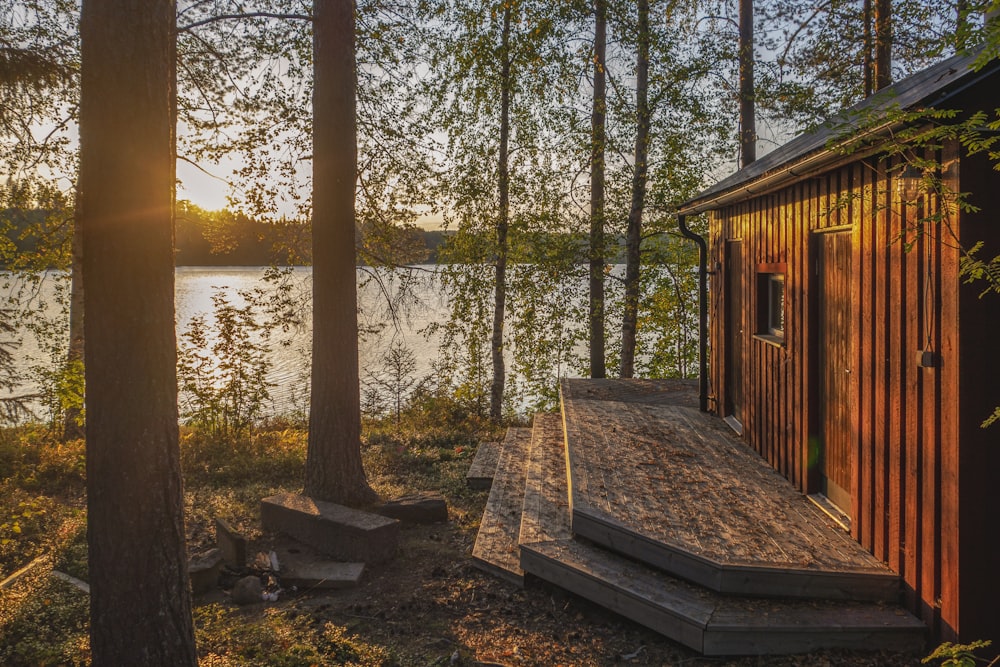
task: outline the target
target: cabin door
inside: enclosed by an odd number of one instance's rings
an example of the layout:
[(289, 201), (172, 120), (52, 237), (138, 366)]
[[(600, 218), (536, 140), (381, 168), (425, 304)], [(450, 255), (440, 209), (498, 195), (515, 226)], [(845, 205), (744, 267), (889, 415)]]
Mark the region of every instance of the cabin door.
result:
[(725, 251), (725, 300), (726, 306), (725, 329), (725, 406), (725, 418), (738, 432), (742, 432), (744, 399), (743, 365), (744, 329), (743, 259), (742, 240), (731, 240), (726, 242)]
[(853, 333), (851, 291), (852, 248), (850, 231), (818, 234), (817, 280), (818, 284), (818, 335), (816, 340), (820, 453), (819, 460), (820, 489), (830, 501), (849, 514), (851, 510), (852, 450), (852, 409), (851, 374), (853, 366), (851, 356)]

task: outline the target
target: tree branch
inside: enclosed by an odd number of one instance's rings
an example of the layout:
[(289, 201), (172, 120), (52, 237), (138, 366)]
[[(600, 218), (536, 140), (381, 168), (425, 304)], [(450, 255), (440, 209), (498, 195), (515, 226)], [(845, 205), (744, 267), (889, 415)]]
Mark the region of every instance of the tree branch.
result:
[(288, 14), (268, 12), (249, 12), (251, 13), (229, 14), (218, 15), (177, 27), (177, 33), (189, 32), (195, 28), (209, 24), (226, 20), (238, 20), (250, 18), (269, 18), (287, 20), (294, 20), (313, 21), (312, 16), (301, 14)]

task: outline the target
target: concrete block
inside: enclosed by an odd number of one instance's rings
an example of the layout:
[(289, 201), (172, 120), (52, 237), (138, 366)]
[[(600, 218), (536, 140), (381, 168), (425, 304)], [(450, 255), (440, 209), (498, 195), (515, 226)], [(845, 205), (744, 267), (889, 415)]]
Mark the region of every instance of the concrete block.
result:
[(440, 494), (432, 493), (420, 493), (402, 497), (385, 503), (377, 509), (379, 514), (400, 520), (404, 523), (429, 524), (448, 521), (448, 511), (446, 501)]
[(209, 592), (218, 586), (219, 575), (223, 564), (222, 552), (216, 548), (190, 558), (188, 570), (193, 595), (198, 595)]
[(355, 562), (377, 563), (386, 561), (394, 556), (398, 544), (399, 522), (387, 517), (295, 494), (281, 494), (261, 500), (261, 520), (265, 530), (283, 533), (337, 560)]
[(247, 540), (224, 520), (217, 517), (215, 522), (216, 530), (216, 538), (217, 546), (220, 550), (224, 561), (235, 568), (241, 568), (246, 565), (247, 555)]

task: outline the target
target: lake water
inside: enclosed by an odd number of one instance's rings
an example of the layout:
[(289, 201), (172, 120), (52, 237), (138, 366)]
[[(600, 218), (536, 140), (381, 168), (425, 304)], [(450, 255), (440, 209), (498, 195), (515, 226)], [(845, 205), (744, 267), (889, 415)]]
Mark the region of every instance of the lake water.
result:
[[(363, 332), (359, 347), (359, 358), (363, 380), (382, 366), (382, 356), (394, 345), (401, 344), (412, 352), (416, 366), (413, 376), (420, 377), (428, 374), (437, 355), (438, 341), (436, 336), (424, 333), (428, 326), (447, 317), (447, 304), (441, 294), (434, 265), (393, 270), (358, 269), (359, 303), (361, 307), (359, 323)], [(267, 378), (274, 386), (270, 389), (271, 403), (269, 413), (276, 414), (305, 409), (308, 403), (308, 359), (311, 347), (311, 267), (294, 267), (286, 277), (292, 302), (299, 306), (300, 323), (286, 331), (275, 331), (270, 342), (272, 366)], [(273, 287), (262, 280), (266, 270), (261, 267), (179, 267), (176, 271), (175, 294), (175, 312), (179, 346), (186, 344), (183, 336), (194, 316), (201, 314), (212, 323), (213, 295), (222, 293), (233, 306), (243, 306), (246, 302), (241, 295), (257, 288), (273, 291)], [(14, 352), (19, 371), (27, 372), (30, 367), (49, 364), (46, 353), (29, 334)], [(58, 313), (58, 307), (53, 303), (58, 274), (48, 274), (34, 298), (50, 316)], [(413, 297), (391, 309), (389, 297), (398, 302), (402, 292), (400, 285), (405, 280)], [(35, 387), (29, 382), (18, 389), (27, 393)]]
[[(404, 269), (358, 269), (359, 323), (360, 330), (359, 355), (362, 385), (372, 386), (373, 374), (388, 375), (384, 359), (387, 352), (400, 345), (412, 355), (414, 366), (407, 374), (416, 380), (430, 375), (440, 355), (440, 337), (429, 331), (433, 324), (445, 324), (451, 312), (435, 264)], [(543, 365), (528, 372), (536, 372), (531, 386), (523, 375), (517, 377), (516, 410), (528, 411), (538, 398), (530, 392), (551, 392), (555, 374), (574, 375), (573, 366), (565, 361), (568, 356), (582, 360), (586, 358), (585, 339), (580, 329), (583, 316), (565, 307), (572, 303), (586, 303), (586, 277), (558, 276), (543, 306), (561, 313), (559, 322), (540, 320), (540, 330), (510, 330), (507, 350), (509, 378), (517, 373), (510, 354), (518, 336), (529, 336), (544, 349), (548, 359), (563, 359), (556, 368)], [(270, 414), (304, 413), (308, 406), (308, 378), (311, 347), (311, 267), (295, 267), (284, 276), (289, 299), (300, 321), (286, 331), (275, 330), (270, 340), (269, 402), (265, 411)], [(183, 267), (176, 269), (175, 294), (176, 325), (179, 348), (189, 347), (184, 335), (195, 316), (203, 316), (209, 326), (207, 349), (212, 345), (213, 296), (221, 295), (235, 307), (246, 305), (244, 295), (258, 289), (266, 297), (276, 292), (275, 284), (263, 279), (268, 270), (262, 267)], [(57, 285), (69, 283), (61, 273), (45, 273), (41, 285), (32, 290), (32, 302), (55, 323), (56, 338), (51, 346), (60, 360), (66, 348), (65, 321), (58, 318)], [(18, 369), (27, 378), (32, 368), (52, 367), (50, 356), (22, 327), (23, 343), (13, 351)], [(508, 300), (508, 314), (520, 306), (532, 315), (544, 307), (537, 303), (521, 304)], [(12, 277), (0, 274), (0, 309), (4, 308), (5, 284)], [(16, 388), (15, 395), (36, 390), (29, 378)], [(614, 266), (611, 274), (620, 276), (624, 267)], [(552, 347), (556, 340), (569, 349)], [(11, 338), (0, 333), (0, 344)]]

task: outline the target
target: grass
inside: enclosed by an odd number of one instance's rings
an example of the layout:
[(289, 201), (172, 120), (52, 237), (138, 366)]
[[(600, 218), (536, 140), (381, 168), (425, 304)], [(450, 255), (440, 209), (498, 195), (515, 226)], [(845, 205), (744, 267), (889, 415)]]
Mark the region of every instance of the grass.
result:
[[(89, 663), (88, 595), (50, 574), (54, 570), (87, 580), (84, 441), (63, 443), (42, 427), (23, 427), (0, 431), (0, 579), (34, 562), (35, 567), (0, 594), (0, 665), (81, 665)], [(253, 542), (264, 537), (258, 519), (259, 499), (281, 491), (300, 491), (308, 438), (299, 424), (274, 419), (249, 438), (220, 441), (190, 428), (181, 430), (180, 447), (185, 484), (185, 517), (189, 552), (196, 553), (214, 546), (214, 520), (222, 517)], [(236, 608), (224, 600), (198, 600), (193, 614), (201, 665), (371, 665), (416, 664), (399, 653), (388, 639), (375, 644), (350, 632), (351, 624), (301, 612), (295, 604), (248, 610)], [(438, 490), (446, 495), (458, 525), (474, 525), (484, 497), (465, 488), (464, 473), (480, 437), (489, 432), (483, 423), (453, 408), (442, 412), (444, 419), (433, 419), (433, 404), (412, 408), (401, 422), (374, 420), (365, 423), (363, 456), (372, 486), (386, 499), (422, 490)]]

